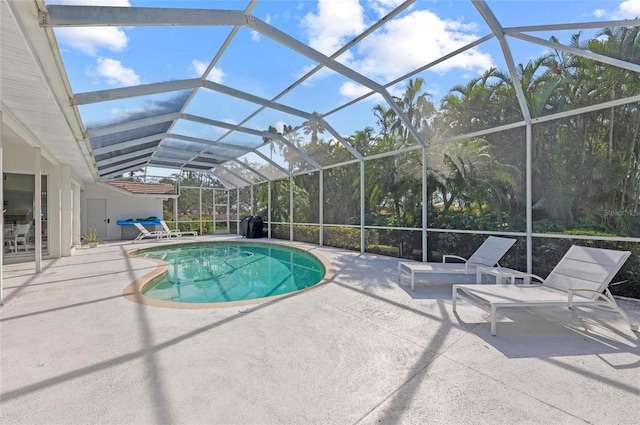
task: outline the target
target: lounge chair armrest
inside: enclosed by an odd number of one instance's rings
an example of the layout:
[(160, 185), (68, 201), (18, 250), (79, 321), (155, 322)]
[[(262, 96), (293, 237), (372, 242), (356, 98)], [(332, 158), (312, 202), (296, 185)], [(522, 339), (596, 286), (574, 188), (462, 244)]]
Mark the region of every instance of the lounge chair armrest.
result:
[(456, 255), (443, 255), (442, 260), (443, 264), (444, 263), (448, 262), (445, 260), (450, 259), (456, 259), (461, 260), (461, 261), (466, 263), (467, 261), (468, 260), (464, 258)]
[[(544, 279), (541, 277), (537, 275), (529, 273), (523, 272), (514, 272), (513, 275), (514, 279), (523, 278), (526, 280), (528, 280), (530, 285), (534, 285), (538, 286), (544, 283)], [(537, 280), (539, 282), (532, 282), (533, 279)]]

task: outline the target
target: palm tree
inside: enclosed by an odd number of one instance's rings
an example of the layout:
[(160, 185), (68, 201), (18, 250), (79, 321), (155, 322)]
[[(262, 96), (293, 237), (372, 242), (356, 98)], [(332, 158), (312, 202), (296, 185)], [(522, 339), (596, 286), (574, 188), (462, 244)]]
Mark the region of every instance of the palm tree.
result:
[[(318, 135), (324, 133), (326, 129), (319, 120), (310, 120), (305, 123), (303, 129), (305, 135), (311, 135), (311, 143), (316, 144), (318, 141)], [(319, 114), (314, 111), (313, 114), (319, 116)]]

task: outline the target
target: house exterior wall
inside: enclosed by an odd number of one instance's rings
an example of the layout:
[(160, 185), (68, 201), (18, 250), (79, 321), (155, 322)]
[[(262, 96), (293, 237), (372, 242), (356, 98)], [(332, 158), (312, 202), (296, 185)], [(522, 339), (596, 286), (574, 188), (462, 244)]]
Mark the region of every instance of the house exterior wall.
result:
[(87, 199), (105, 199), (106, 203), (108, 223), (107, 224), (107, 236), (103, 239), (108, 240), (120, 240), (122, 233), (122, 226), (117, 225), (117, 220), (125, 220), (131, 218), (144, 218), (152, 216), (162, 218), (163, 212), (163, 199), (159, 198), (143, 197), (133, 197), (125, 195), (99, 185), (92, 184), (85, 186), (84, 191), (81, 192), (81, 222), (82, 234), (86, 234), (88, 230), (86, 213), (87, 209)]

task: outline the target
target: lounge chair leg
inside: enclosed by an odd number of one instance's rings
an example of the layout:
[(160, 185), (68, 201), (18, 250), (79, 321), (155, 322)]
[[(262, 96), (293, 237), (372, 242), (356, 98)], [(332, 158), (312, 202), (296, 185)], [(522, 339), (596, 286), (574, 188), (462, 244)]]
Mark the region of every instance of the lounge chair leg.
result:
[(492, 336), (496, 336), (496, 322), (497, 310), (495, 305), (491, 305), (491, 334)]
[(457, 291), (457, 288), (454, 284), (452, 292), (452, 311), (455, 312), (456, 312)]
[(623, 309), (619, 307), (608, 288), (605, 289), (605, 294), (599, 294), (599, 297), (605, 300), (609, 306), (620, 314), (625, 320), (629, 326), (632, 331), (638, 332), (639, 328), (638, 324), (634, 324), (626, 313)]

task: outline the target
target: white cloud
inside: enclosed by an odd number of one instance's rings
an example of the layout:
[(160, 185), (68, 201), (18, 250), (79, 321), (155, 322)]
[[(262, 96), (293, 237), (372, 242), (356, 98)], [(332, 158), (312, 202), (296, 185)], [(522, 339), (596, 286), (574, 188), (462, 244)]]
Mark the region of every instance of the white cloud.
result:
[[(452, 20), (442, 19), (429, 10), (415, 10), (401, 18), (394, 19), (359, 43), (356, 48), (349, 51), (339, 57), (338, 61), (368, 77), (383, 82), (390, 81), (431, 62), (476, 40), (478, 27), (475, 23), (465, 23), (460, 20)], [(357, 0), (319, 0), (317, 14), (307, 14), (301, 23), (306, 26), (306, 32), (311, 46), (328, 55), (333, 53), (341, 47), (351, 38), (361, 33), (367, 25), (362, 7)], [(432, 71), (442, 74), (453, 69), (462, 69), (471, 72), (481, 72), (493, 66), (494, 62), (490, 54), (483, 52), (476, 48), (467, 51), (432, 68)], [(379, 14), (387, 13), (400, 4), (401, 0), (373, 0), (366, 5)], [(341, 90), (342, 94), (356, 93), (355, 86), (344, 85)], [(313, 79), (321, 78), (325, 75), (318, 73)]]
[(629, 19), (634, 19), (640, 17), (640, 0), (627, 0), (620, 3), (617, 9), (611, 13), (607, 16), (606, 12), (600, 9), (593, 12), (596, 17), (606, 17), (610, 19), (616, 20)]
[[(215, 67), (208, 73), (207, 79), (216, 83), (222, 83), (225, 73), (219, 68)], [(197, 77), (201, 77), (206, 70), (209, 64), (199, 60), (195, 59), (192, 62), (192, 66)]]
[(332, 54), (341, 47), (350, 39), (361, 33), (366, 27), (364, 20), (364, 11), (358, 0), (318, 0), (318, 14), (309, 13), (303, 19), (302, 23), (306, 28), (310, 46), (328, 56)]
[(224, 76), (226, 75), (220, 68), (214, 67), (210, 72), (207, 77), (207, 79), (213, 82), (221, 84), (223, 81)]
[(605, 15), (606, 17), (606, 11), (603, 9), (596, 9), (593, 13), (593, 15), (597, 18), (603, 18)]
[(628, 0), (621, 3), (618, 10), (614, 14), (613, 19), (634, 19), (640, 16), (640, 0)]
[(192, 65), (196, 76), (200, 77), (205, 71), (208, 65), (207, 63), (195, 59), (192, 61)]
[[(106, 49), (115, 52), (120, 52), (126, 47), (128, 40), (125, 32), (116, 27), (88, 27), (82, 28), (71, 27), (69, 28), (60, 28), (56, 29), (56, 35), (61, 42), (79, 50), (86, 54), (93, 56), (97, 56), (100, 49)], [(52, 4), (95, 6), (129, 7), (131, 6), (128, 0), (58, 0), (57, 2), (53, 1), (46, 2)]]
[[(443, 20), (433, 13), (422, 9), (400, 19), (394, 20), (385, 25), (384, 30), (373, 34), (359, 44), (358, 51), (362, 58), (351, 64), (362, 73), (369, 76), (390, 80), (429, 63), (476, 40), (477, 36), (473, 32), (476, 28), (474, 24), (464, 24), (458, 21)], [(454, 68), (461, 68), (467, 70), (485, 70), (494, 65), (491, 55), (487, 53), (483, 53), (476, 49), (470, 49), (436, 66), (432, 70), (440, 73), (444, 73)]]
[(342, 96), (349, 98), (357, 98), (371, 92), (369, 88), (353, 82), (346, 82), (340, 87), (339, 91)]
[[(355, 99), (370, 93), (371, 89), (356, 83), (350, 82), (346, 82), (340, 87), (339, 92), (341, 95), (348, 99)], [(385, 103), (386, 101), (382, 95), (375, 93), (366, 98), (365, 101), (375, 104)]]
[(406, 0), (370, 0), (368, 7), (374, 10), (378, 17), (382, 17), (386, 15)]
[(74, 28), (60, 28), (56, 30), (57, 37), (62, 44), (65, 44), (79, 50), (84, 53), (93, 56), (97, 56), (100, 49), (105, 49), (115, 52), (123, 51), (126, 48), (128, 41), (126, 34), (121, 30), (115, 27), (94, 27)]
[(106, 78), (108, 83), (115, 86), (131, 86), (140, 84), (140, 77), (132, 70), (134, 69), (124, 67), (120, 61), (107, 58), (98, 58), (96, 62), (95, 73), (98, 76), (102, 78)]

